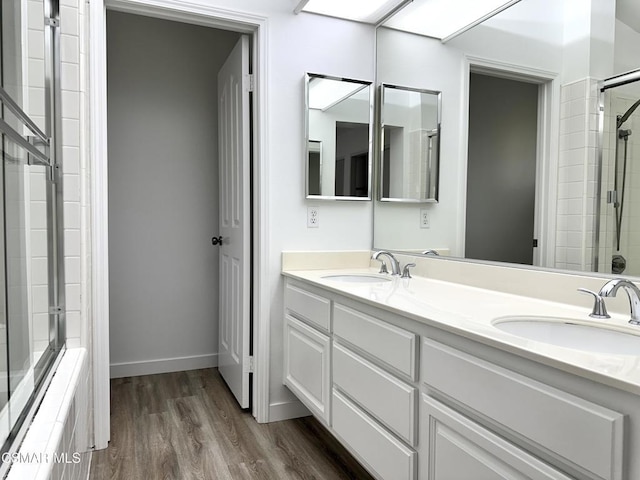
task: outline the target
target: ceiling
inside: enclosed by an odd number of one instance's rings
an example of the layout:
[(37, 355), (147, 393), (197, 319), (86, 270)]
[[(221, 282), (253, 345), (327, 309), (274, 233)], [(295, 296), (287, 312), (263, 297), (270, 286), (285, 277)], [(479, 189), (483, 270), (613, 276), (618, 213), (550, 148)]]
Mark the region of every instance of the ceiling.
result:
[(636, 31), (640, 33), (640, 1), (636, 0), (616, 0), (616, 18)]

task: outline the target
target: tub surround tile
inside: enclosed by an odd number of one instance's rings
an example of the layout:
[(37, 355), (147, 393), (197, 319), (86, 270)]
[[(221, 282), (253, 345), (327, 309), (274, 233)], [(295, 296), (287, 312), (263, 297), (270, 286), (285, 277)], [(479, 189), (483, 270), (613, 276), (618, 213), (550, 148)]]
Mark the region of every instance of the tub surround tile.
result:
[(6, 480), (40, 479), (45, 480), (87, 478), (90, 461), (88, 437), (88, 364), (87, 353), (84, 347), (65, 351), (55, 374), (19, 450), (22, 459), (31, 454), (31, 460), (16, 462), (10, 470)]

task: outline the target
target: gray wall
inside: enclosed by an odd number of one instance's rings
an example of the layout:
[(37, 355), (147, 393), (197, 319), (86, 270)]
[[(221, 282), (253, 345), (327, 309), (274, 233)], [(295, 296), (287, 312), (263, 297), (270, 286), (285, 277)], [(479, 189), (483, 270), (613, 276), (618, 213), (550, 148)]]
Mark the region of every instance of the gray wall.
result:
[(532, 244), (534, 236), (538, 85), (477, 74), (471, 74), (469, 101), (469, 129), (465, 247), (465, 257), (469, 258), (527, 264), (532, 264), (533, 258)]
[(217, 112), (217, 73), (238, 38), (236, 33), (110, 11), (107, 18), (109, 169), (110, 325), (110, 348), (112, 376), (117, 376), (192, 368), (217, 361), (218, 313), (218, 251), (210, 242), (218, 230)]

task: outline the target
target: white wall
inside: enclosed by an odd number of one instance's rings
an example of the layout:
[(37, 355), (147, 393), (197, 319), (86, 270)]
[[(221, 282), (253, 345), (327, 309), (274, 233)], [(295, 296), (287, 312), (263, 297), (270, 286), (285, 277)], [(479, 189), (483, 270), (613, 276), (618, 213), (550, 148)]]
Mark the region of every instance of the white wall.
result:
[(564, 4), (564, 22), (563, 41), (564, 45), (563, 66), (563, 84), (572, 83), (587, 77), (604, 78), (611, 76), (613, 68), (613, 58), (612, 51), (615, 33), (615, 1), (609, 0), (565, 0), (559, 4)]
[(218, 333), (218, 249), (211, 244), (211, 237), (218, 234), (217, 73), (238, 38), (237, 33), (117, 12), (109, 12), (107, 18), (109, 166), (110, 324), (111, 376), (123, 376), (217, 365)]
[[(303, 120), (304, 72), (311, 72), (374, 81), (374, 27), (310, 14), (292, 15), (294, 2), (282, 0), (270, 3), (272, 10), (266, 12), (269, 16), (269, 94), (269, 150), (268, 155), (270, 186), (269, 207), (271, 302), (271, 333), (270, 402), (272, 406), (271, 420), (277, 419), (283, 407), (295, 397), (282, 385), (282, 356), (283, 282), (281, 276), (281, 252), (287, 250), (369, 250), (372, 243), (372, 202), (327, 201), (304, 201), (304, 124)], [(319, 229), (306, 228), (306, 210), (309, 205), (317, 205), (319, 212)], [(263, 2), (257, 0), (252, 2), (257, 11), (264, 11)]]
[(640, 33), (618, 20), (616, 20), (615, 27), (614, 74), (619, 74), (640, 68), (640, 49), (638, 45), (640, 41)]

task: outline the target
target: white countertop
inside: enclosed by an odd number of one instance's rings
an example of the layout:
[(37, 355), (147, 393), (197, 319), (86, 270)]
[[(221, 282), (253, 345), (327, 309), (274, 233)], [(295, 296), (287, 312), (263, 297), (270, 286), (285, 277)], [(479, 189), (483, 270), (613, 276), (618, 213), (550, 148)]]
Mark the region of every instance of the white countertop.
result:
[[(578, 350), (535, 341), (509, 334), (498, 329), (492, 324), (496, 318), (511, 316), (535, 316), (568, 318), (578, 323), (597, 324), (640, 336), (640, 328), (628, 325), (628, 316), (613, 314), (611, 319), (596, 320), (589, 317), (589, 309), (561, 303), (547, 301), (415, 276), (409, 280), (391, 276), (392, 281), (376, 283), (354, 283), (323, 278), (332, 275), (359, 274), (376, 275), (378, 270), (372, 268), (359, 269), (321, 270), (296, 270), (282, 272), (285, 276), (308, 283), (437, 328), (454, 333), (576, 375), (636, 394), (640, 396), (640, 355), (621, 355)], [(567, 295), (581, 295), (577, 292), (568, 291)]]

